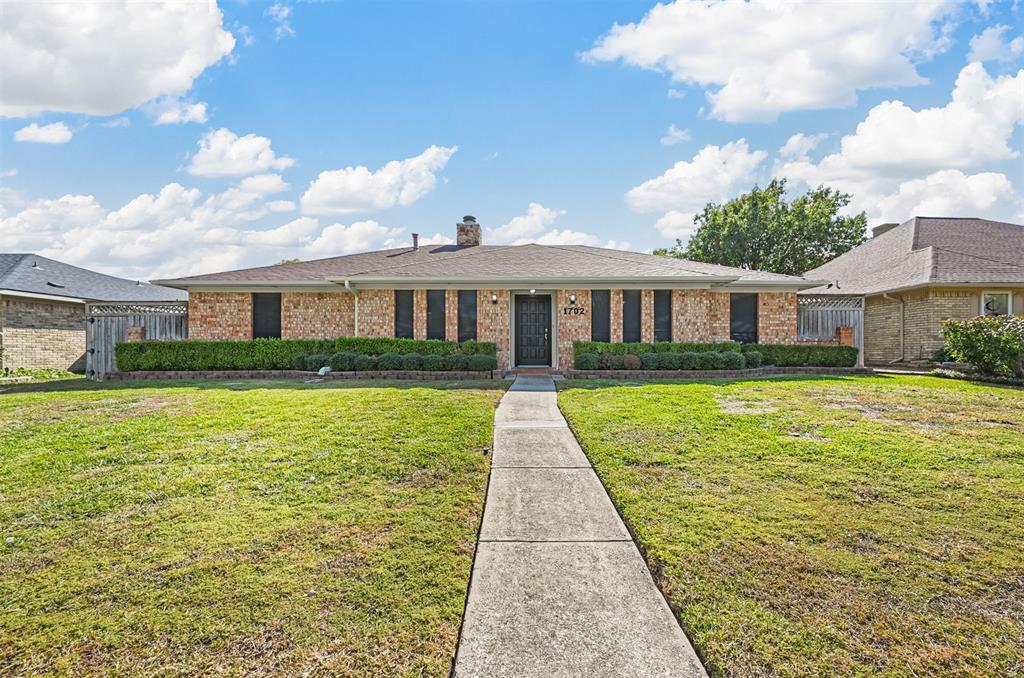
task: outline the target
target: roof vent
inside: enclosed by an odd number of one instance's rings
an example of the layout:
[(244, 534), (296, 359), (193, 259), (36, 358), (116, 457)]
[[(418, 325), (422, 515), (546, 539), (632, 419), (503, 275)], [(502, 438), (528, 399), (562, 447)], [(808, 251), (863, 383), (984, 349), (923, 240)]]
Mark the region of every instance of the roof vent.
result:
[(34, 269), (38, 270), (42, 270), (42, 266), (39, 266), (38, 261), (34, 260), (32, 265), (31, 268)]
[(46, 284), (49, 286), (56, 288), (62, 289), (66, 286), (65, 285), (58, 283), (53, 282), (49, 280)]
[(884, 223), (872, 229), (872, 235), (876, 238), (898, 226), (900, 224), (893, 222), (889, 223)]
[(479, 246), (482, 242), (481, 227), (477, 222), (475, 217), (471, 215), (466, 215), (461, 222), (457, 224), (457, 246), (464, 247)]

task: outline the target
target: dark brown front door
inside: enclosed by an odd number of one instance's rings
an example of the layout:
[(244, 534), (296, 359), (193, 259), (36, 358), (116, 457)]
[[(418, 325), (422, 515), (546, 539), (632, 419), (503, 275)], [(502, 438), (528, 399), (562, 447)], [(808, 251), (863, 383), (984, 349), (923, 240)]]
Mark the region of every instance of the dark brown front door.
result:
[(515, 360), (517, 366), (551, 366), (551, 297), (546, 295), (542, 296), (529, 296), (521, 295), (515, 297), (516, 329)]

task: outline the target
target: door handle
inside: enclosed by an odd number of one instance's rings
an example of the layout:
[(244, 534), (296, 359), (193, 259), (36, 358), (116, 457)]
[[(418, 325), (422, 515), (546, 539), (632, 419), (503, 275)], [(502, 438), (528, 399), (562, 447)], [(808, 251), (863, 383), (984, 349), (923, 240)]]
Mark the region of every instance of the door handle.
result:
[(547, 328), (545, 328), (544, 331), (544, 339), (546, 343), (548, 339), (548, 334), (549, 332)]

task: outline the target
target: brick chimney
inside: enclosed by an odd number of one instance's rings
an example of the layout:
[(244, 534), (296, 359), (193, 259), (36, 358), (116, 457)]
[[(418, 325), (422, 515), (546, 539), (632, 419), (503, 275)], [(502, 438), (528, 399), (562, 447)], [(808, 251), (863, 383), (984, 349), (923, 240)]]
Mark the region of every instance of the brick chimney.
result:
[(459, 247), (479, 246), (482, 242), (481, 228), (474, 216), (466, 215), (461, 222), (457, 224), (457, 237), (456, 242)]
[(885, 233), (900, 225), (901, 224), (893, 222), (891, 223), (884, 223), (872, 229), (872, 236), (876, 238)]

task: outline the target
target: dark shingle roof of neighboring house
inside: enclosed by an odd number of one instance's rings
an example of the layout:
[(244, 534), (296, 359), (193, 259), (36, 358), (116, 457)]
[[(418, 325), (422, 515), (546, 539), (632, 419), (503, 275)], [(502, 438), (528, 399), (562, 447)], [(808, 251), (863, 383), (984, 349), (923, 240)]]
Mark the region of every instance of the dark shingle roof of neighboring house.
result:
[(803, 278), (688, 261), (662, 256), (587, 246), (551, 246), (527, 244), (515, 246), (480, 246), (463, 247), (444, 245), (383, 250), (317, 260), (209, 274), (157, 282), (183, 288), (208, 285), (245, 284), (311, 284), (328, 282), (370, 285), (404, 284), (447, 281), (454, 283), (482, 282), (494, 284), (524, 282), (607, 281), (724, 283), (804, 287), (814, 282)]
[(930, 285), (1024, 285), (1024, 226), (976, 218), (951, 218), (915, 217), (876, 236), (854, 249), (819, 267), (804, 273), (805, 277), (830, 281), (832, 285), (803, 290), (802, 294), (855, 295), (870, 295)]
[(66, 297), (70, 299), (93, 301), (178, 301), (186, 299), (188, 295), (179, 290), (119, 278), (99, 273), (33, 254), (0, 253), (0, 294), (7, 292)]

